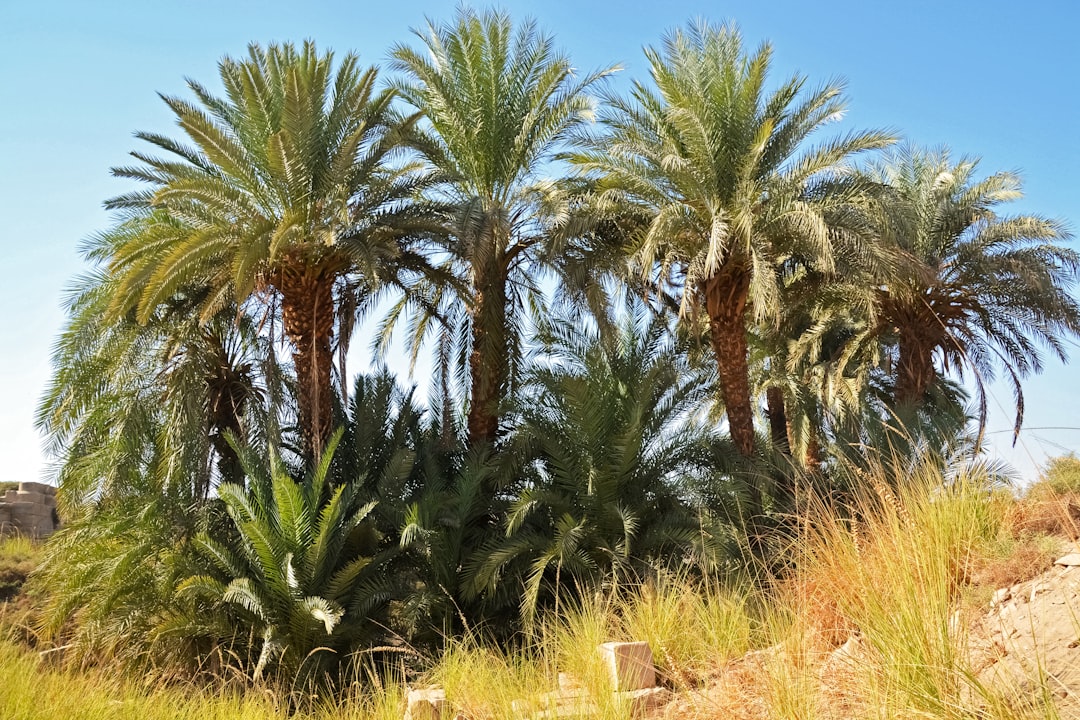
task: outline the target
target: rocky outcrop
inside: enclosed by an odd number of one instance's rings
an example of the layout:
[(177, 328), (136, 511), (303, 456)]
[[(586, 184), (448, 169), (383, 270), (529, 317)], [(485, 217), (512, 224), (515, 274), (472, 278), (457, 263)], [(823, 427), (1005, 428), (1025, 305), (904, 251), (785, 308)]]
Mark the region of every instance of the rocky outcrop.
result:
[(42, 538), (48, 536), (60, 526), (56, 508), (56, 488), (42, 483), (30, 482), (21, 482), (17, 490), (9, 490), (0, 497), (0, 536), (21, 535), (34, 538)]

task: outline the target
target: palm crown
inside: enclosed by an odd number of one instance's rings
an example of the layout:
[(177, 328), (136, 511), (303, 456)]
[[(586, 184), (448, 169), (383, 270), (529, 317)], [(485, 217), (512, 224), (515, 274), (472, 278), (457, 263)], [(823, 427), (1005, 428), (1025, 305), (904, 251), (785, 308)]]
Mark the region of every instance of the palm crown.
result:
[(644, 274), (681, 287), (683, 314), (706, 309), (720, 373), (720, 386), (733, 438), (743, 454), (753, 453), (753, 421), (747, 373), (746, 316), (773, 318), (779, 309), (778, 265), (792, 257), (826, 270), (833, 266), (833, 233), (826, 219), (828, 204), (846, 201), (843, 193), (827, 193), (822, 190), (844, 170), (843, 164), (853, 153), (886, 145), (891, 139), (880, 132), (855, 133), (805, 150), (809, 136), (841, 115), (845, 106), (838, 83), (807, 92), (805, 77), (794, 76), (769, 93), (765, 87), (772, 52), (767, 43), (751, 54), (745, 53), (739, 33), (731, 26), (717, 28), (704, 23), (668, 34), (661, 50), (646, 49), (655, 88), (636, 82), (627, 100), (614, 95), (605, 98), (609, 107), (602, 117), (610, 131), (593, 150), (576, 156), (583, 170), (599, 175), (608, 200), (639, 213), (644, 222), (636, 242), (635, 259)]
[(427, 32), (418, 32), (427, 54), (399, 44), (393, 51), (396, 67), (408, 74), (395, 88), (406, 100), (424, 112), (429, 126), (416, 144), (429, 164), (445, 178), (438, 195), (449, 202), (450, 264), (466, 286), (467, 313), (451, 310), (448, 314), (465, 336), (458, 344), (467, 349), (470, 380), (469, 438), (473, 441), (495, 441), (498, 429), (498, 403), (505, 397), (521, 357), (518, 328), (529, 306), (543, 301), (535, 279), (541, 267), (550, 267), (555, 229), (564, 220), (569, 207), (561, 185), (538, 174), (577, 126), (593, 116), (593, 102), (585, 93), (605, 72), (593, 73), (577, 79), (568, 58), (556, 51), (551, 37), (539, 32), (531, 21), (515, 29), (507, 14), (460, 11), (455, 24), (429, 25)]
[(164, 221), (152, 223), (114, 253), (111, 266), (121, 277), (113, 309), (119, 313), (133, 307), (141, 322), (182, 286), (197, 282), (210, 288), (200, 312), (204, 320), (230, 301), (242, 302), (254, 291), (273, 291), (280, 300), (285, 335), (290, 342), (300, 386), (298, 401), (301, 431), (310, 455), (318, 455), (329, 436), (332, 401), (330, 376), (335, 284), (346, 275), (360, 276), (363, 290), (396, 281), (398, 270), (423, 270), (425, 263), (404, 241), (423, 233), (425, 214), (408, 201), (426, 179), (407, 163), (392, 162), (405, 126), (390, 108), (393, 92), (375, 90), (376, 70), (361, 70), (355, 55), (347, 55), (333, 74), (333, 54), (318, 54), (310, 41), (298, 50), (291, 45), (251, 46), (246, 60), (223, 59), (219, 69), (226, 96), (219, 99), (195, 81), (187, 81), (197, 103), (165, 97), (190, 145), (151, 132), (137, 135), (168, 155), (164, 159), (136, 151), (137, 166), (116, 168), (117, 175), (142, 181), (151, 186), (112, 200), (109, 206), (141, 213), (151, 208), (168, 213)]
[(998, 206), (1021, 197), (1021, 181), (1011, 173), (996, 173), (980, 180), (976, 178), (977, 161), (965, 158), (953, 163), (946, 152), (927, 152), (907, 147), (868, 168), (868, 175), (891, 193), (889, 218), (883, 221), (883, 230), (914, 260), (906, 277), (879, 288), (879, 323), (871, 329), (873, 335), (896, 342), (896, 400), (899, 406), (920, 405), (937, 374), (935, 359), (944, 372), (973, 370), (983, 425), (986, 414), (985, 382), (993, 380), (998, 368), (1003, 369), (1016, 395), (1016, 431), (1024, 418), (1020, 379), (1043, 368), (1044, 349), (1064, 360), (1064, 338), (1080, 333), (1080, 308), (1070, 293), (1080, 262), (1078, 253), (1059, 244), (1070, 236), (1059, 222), (1031, 215), (998, 215)]

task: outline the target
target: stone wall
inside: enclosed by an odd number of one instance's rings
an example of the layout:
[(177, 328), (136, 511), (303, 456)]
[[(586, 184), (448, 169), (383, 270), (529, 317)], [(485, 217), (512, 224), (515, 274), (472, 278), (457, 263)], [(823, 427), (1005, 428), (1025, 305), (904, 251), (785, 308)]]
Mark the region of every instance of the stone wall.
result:
[(11, 535), (16, 534), (36, 538), (44, 538), (58, 528), (59, 522), (56, 510), (56, 488), (42, 483), (30, 482), (20, 482), (18, 490), (9, 490), (0, 497), (0, 535)]

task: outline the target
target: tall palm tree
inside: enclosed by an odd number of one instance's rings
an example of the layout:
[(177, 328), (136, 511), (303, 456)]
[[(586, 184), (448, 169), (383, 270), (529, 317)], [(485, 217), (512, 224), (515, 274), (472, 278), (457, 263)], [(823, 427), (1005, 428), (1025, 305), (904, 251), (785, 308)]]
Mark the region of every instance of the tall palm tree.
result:
[(230, 302), (242, 303), (253, 294), (279, 301), (284, 334), (290, 345), (298, 382), (299, 425), (307, 456), (318, 457), (330, 434), (333, 399), (331, 376), (336, 287), (343, 278), (360, 276), (367, 291), (396, 281), (398, 271), (423, 271), (426, 264), (410, 243), (427, 225), (425, 211), (408, 201), (427, 179), (410, 164), (394, 161), (401, 134), (410, 126), (391, 110), (392, 91), (376, 91), (376, 69), (361, 70), (355, 55), (347, 55), (333, 72), (333, 53), (318, 54), (309, 41), (300, 50), (291, 45), (250, 46), (247, 59), (224, 58), (219, 66), (226, 97), (216, 97), (195, 80), (187, 83), (197, 102), (165, 97), (185, 136), (184, 142), (151, 132), (137, 135), (167, 155), (163, 159), (136, 151), (137, 166), (116, 168), (114, 174), (150, 185), (110, 201), (108, 207), (142, 213), (151, 208), (168, 216), (116, 250), (111, 266), (122, 274), (113, 307), (117, 315), (132, 308), (143, 323), (179, 288), (196, 280), (211, 289), (199, 310), (204, 321)]
[(1012, 386), (1016, 402), (1015, 430), (1018, 434), (1023, 418), (1022, 377), (1042, 371), (1044, 348), (1064, 361), (1066, 340), (1080, 333), (1080, 307), (1071, 293), (1080, 263), (1080, 254), (1060, 244), (1071, 237), (1061, 223), (1035, 215), (999, 215), (999, 206), (1022, 197), (1020, 178), (1004, 171), (978, 180), (976, 159), (963, 158), (953, 163), (947, 151), (924, 151), (908, 145), (867, 168), (868, 176), (892, 193), (883, 213), (882, 229), (911, 259), (906, 276), (878, 287), (879, 321), (867, 334), (894, 349), (895, 402), (899, 408), (917, 408), (925, 402), (929, 388), (940, 375), (952, 371), (962, 378), (966, 369), (972, 371), (980, 407), (980, 428), (986, 421), (985, 383), (994, 379), (997, 369), (1001, 369)]
[(556, 51), (551, 37), (539, 31), (531, 20), (515, 28), (507, 14), (463, 9), (452, 24), (429, 24), (426, 31), (416, 33), (423, 43), (424, 52), (399, 44), (392, 52), (396, 68), (407, 76), (394, 86), (407, 101), (424, 112), (428, 125), (417, 147), (446, 180), (439, 195), (451, 205), (449, 262), (466, 286), (467, 312), (458, 307), (447, 314), (468, 338), (458, 343), (467, 359), (469, 390), (468, 434), (472, 444), (495, 442), (499, 429), (498, 405), (507, 394), (521, 360), (520, 329), (528, 308), (542, 302), (536, 277), (559, 250), (553, 236), (568, 212), (568, 202), (559, 183), (539, 174), (576, 128), (592, 117), (593, 100), (584, 93), (609, 71), (576, 77), (568, 57)]
[(854, 153), (887, 145), (892, 139), (881, 132), (854, 133), (808, 148), (808, 137), (839, 117), (846, 106), (837, 83), (807, 91), (805, 77), (796, 74), (770, 93), (765, 87), (772, 49), (765, 43), (752, 53), (745, 52), (740, 34), (733, 26), (715, 27), (703, 22), (666, 35), (661, 49), (646, 49), (654, 87), (636, 81), (628, 98), (610, 95), (602, 119), (610, 132), (592, 149), (575, 158), (585, 172), (598, 176), (609, 200), (633, 207), (644, 218), (634, 257), (644, 275), (674, 284), (681, 293), (682, 314), (706, 313), (719, 374), (719, 387), (733, 440), (744, 457), (755, 453), (755, 440), (747, 355), (747, 319), (773, 320), (780, 307), (779, 264), (789, 259), (828, 272), (834, 267), (833, 234), (826, 219), (830, 203), (848, 203), (847, 194), (830, 188)]

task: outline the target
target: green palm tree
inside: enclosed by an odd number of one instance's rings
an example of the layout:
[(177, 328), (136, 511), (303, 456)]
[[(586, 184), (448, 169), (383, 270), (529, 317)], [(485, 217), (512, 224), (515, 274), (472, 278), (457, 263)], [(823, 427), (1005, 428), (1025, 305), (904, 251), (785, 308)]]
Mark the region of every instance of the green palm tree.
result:
[(185, 137), (183, 142), (153, 132), (137, 134), (166, 156), (133, 153), (139, 165), (114, 169), (116, 175), (141, 181), (149, 186), (110, 201), (109, 207), (142, 214), (152, 210), (165, 216), (115, 250), (110, 265), (120, 276), (112, 308), (118, 316), (132, 308), (143, 323), (180, 288), (196, 282), (210, 289), (198, 311), (204, 321), (230, 303), (242, 304), (253, 294), (280, 310), (284, 334), (291, 347), (298, 385), (299, 424), (307, 456), (318, 457), (330, 434), (333, 401), (331, 373), (336, 291), (345, 277), (366, 293), (400, 280), (399, 273), (423, 272), (428, 265), (409, 243), (430, 228), (425, 209), (409, 201), (428, 179), (408, 163), (395, 161), (402, 135), (410, 126), (391, 110), (392, 91), (376, 91), (376, 69), (361, 70), (355, 55), (347, 55), (333, 72), (333, 54), (319, 54), (309, 41), (300, 50), (290, 44), (250, 47), (247, 59), (224, 58), (219, 66), (226, 97), (216, 97), (194, 80), (187, 83), (197, 102), (165, 97)]
[(636, 81), (628, 99), (611, 95), (602, 118), (609, 132), (589, 151), (575, 157), (581, 169), (597, 177), (608, 201), (633, 209), (642, 220), (634, 257), (644, 275), (673, 285), (680, 293), (684, 317), (705, 310), (719, 373), (719, 388), (734, 443), (745, 457), (754, 454), (755, 438), (748, 368), (747, 320), (772, 321), (781, 310), (779, 264), (791, 260), (829, 273), (834, 267), (834, 236), (827, 218), (831, 204), (848, 205), (848, 193), (832, 187), (854, 153), (888, 145), (892, 138), (880, 132), (854, 133), (808, 148), (808, 137), (839, 117), (846, 106), (838, 83), (807, 91), (805, 77), (796, 74), (771, 92), (764, 88), (772, 53), (768, 43), (748, 54), (735, 27), (699, 24), (667, 34), (662, 49), (646, 49), (654, 87)]
[[(194, 599), (212, 614), (228, 614), (239, 622), (235, 636), (256, 638), (257, 659), (252, 672), (257, 681), (272, 662), (280, 665), (289, 677), (322, 679), (319, 672), (335, 664), (332, 656), (363, 640), (363, 630), (371, 630), (369, 615), (392, 596), (391, 583), (378, 572), (378, 559), (361, 551), (364, 521), (375, 505), (361, 503), (352, 483), (331, 488), (326, 479), (339, 434), (329, 442), (320, 463), (302, 483), (293, 479), (278, 456), (272, 452), (268, 469), (251, 451), (243, 451), (244, 466), (250, 475), (247, 489), (230, 483), (217, 490), (232, 523), (232, 532), (216, 538), (205, 532), (195, 539), (196, 548), (206, 561), (209, 573), (192, 575), (178, 584), (176, 595)], [(156, 629), (159, 635), (170, 635), (200, 628), (199, 614), (178, 613)]]
[(715, 532), (690, 503), (686, 480), (691, 477), (704, 486), (713, 461), (714, 438), (697, 420), (710, 391), (707, 374), (692, 368), (685, 356), (674, 348), (667, 323), (654, 319), (645, 323), (640, 312), (625, 319), (617, 335), (601, 338), (595, 333), (583, 333), (574, 322), (555, 323), (546, 334), (541, 359), (529, 370), (516, 410), (519, 422), (514, 439), (516, 451), (536, 459), (527, 465), (537, 474), (519, 490), (507, 514), (505, 536), (481, 549), (472, 565), (474, 591), (493, 593), (501, 586), (522, 587), (521, 610), (526, 619), (533, 616), (543, 600), (588, 588), (605, 579), (631, 576), (653, 562), (711, 558), (718, 547)]
[[(554, 50), (552, 38), (527, 21), (516, 28), (506, 14), (491, 12), (481, 14), (462, 9), (452, 24), (434, 25), (417, 34), (424, 44), (423, 52), (400, 44), (391, 52), (396, 66), (407, 78), (395, 85), (400, 95), (426, 115), (427, 127), (417, 144), (427, 162), (446, 179), (437, 196), (450, 206), (448, 264), (465, 285), (464, 304), (451, 307), (442, 317), (455, 326), (461, 356), (461, 380), (469, 385), (468, 435), (472, 443), (494, 443), (499, 433), (499, 404), (507, 395), (521, 362), (521, 325), (528, 310), (544, 304), (537, 277), (546, 269), (551, 270), (564, 242), (556, 239), (571, 207), (561, 184), (540, 174), (574, 129), (592, 117), (593, 101), (584, 93), (609, 71), (576, 77), (568, 58)], [(438, 307), (447, 298), (435, 290), (427, 307)], [(429, 324), (423, 320), (416, 325), (421, 337)]]
[(1024, 416), (1021, 379), (1044, 368), (1044, 349), (1065, 361), (1065, 340), (1080, 333), (1080, 307), (1071, 293), (1080, 263), (1080, 254), (1060, 244), (1071, 237), (1060, 222), (1037, 216), (999, 214), (1000, 205), (1021, 198), (1021, 181), (1011, 173), (997, 173), (978, 180), (976, 159), (963, 158), (954, 163), (946, 150), (930, 152), (907, 146), (889, 155), (867, 169), (870, 178), (889, 190), (888, 204), (883, 211), (882, 232), (911, 258), (906, 276), (878, 287), (878, 321), (866, 334), (886, 344), (892, 356), (896, 407), (909, 410), (923, 405), (933, 384), (942, 375), (953, 371), (962, 379), (968, 370), (974, 378), (980, 410), (980, 428), (986, 423), (986, 385), (1001, 368), (1012, 387), (1016, 402), (1015, 430), (1018, 434)]
[[(68, 306), (69, 318), (53, 355), (54, 374), (38, 408), (37, 424), (48, 437), (50, 453), (58, 460), (57, 477), (65, 510), (72, 512), (90, 499), (105, 500), (148, 489), (155, 483), (185, 490), (188, 504), (203, 502), (214, 483), (242, 480), (242, 472), (225, 436), (230, 433), (240, 439), (255, 439), (269, 416), (276, 415), (285, 388), (269, 342), (258, 333), (255, 319), (231, 305), (202, 323), (192, 311), (207, 291), (189, 286), (176, 293), (141, 324), (129, 317), (114, 319), (108, 310), (119, 285), (114, 275), (99, 268), (81, 278), (72, 289)], [(110, 254), (116, 231), (96, 240), (86, 251), (91, 260)], [(143, 227), (138, 221), (130, 229)]]

